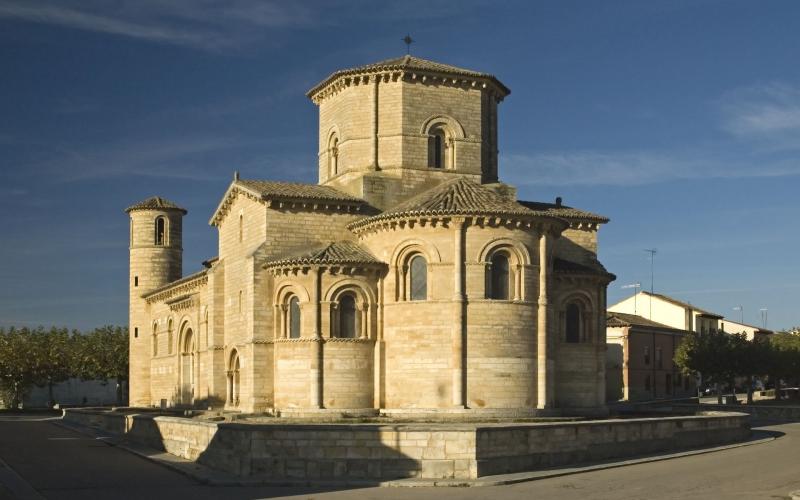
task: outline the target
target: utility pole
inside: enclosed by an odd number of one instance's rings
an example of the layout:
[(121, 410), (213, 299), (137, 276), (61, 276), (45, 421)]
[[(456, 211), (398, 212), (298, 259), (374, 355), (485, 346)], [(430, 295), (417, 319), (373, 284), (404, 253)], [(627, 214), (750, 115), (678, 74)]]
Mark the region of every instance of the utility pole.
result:
[(643, 249), (650, 254), (651, 271), (650, 304), (649, 319), (653, 320), (652, 319), (652, 296), (654, 292), (654, 258), (657, 251), (656, 247), (651, 249)]
[(740, 323), (743, 324), (743, 306), (741, 305), (737, 306), (736, 306), (732, 309), (735, 311), (739, 311), (740, 313)]
[(764, 329), (767, 329), (768, 317), (768, 309), (766, 308), (761, 308), (760, 311), (762, 320), (762, 324)]
[(640, 282), (636, 282), (636, 283), (625, 285), (620, 288), (624, 289), (628, 289), (633, 288), (634, 290), (634, 315), (638, 315), (637, 308), (637, 299), (638, 291), (641, 287), (641, 283)]

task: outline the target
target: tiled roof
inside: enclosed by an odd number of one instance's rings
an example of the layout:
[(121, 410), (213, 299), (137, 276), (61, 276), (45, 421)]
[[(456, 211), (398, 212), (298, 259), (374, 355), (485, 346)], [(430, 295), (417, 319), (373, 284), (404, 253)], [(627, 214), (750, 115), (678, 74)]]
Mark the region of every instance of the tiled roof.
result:
[(608, 218), (604, 216), (590, 212), (559, 204), (548, 203), (544, 202), (528, 201), (519, 200), (518, 203), (533, 210), (544, 211), (556, 216), (568, 219), (578, 219), (587, 220), (600, 223), (605, 223), (610, 222)]
[(330, 187), (316, 184), (312, 184), (259, 180), (237, 180), (234, 184), (245, 188), (260, 194), (263, 199), (286, 199), (299, 200), (304, 199), (326, 201), (332, 201), (356, 203), (366, 203), (361, 199), (353, 196)]
[(507, 200), (492, 190), (465, 178), (460, 177), (442, 183), (382, 213), (357, 222), (351, 225), (355, 228), (378, 221), (396, 217), (413, 216), (460, 215), (482, 215), (543, 216), (555, 219), (554, 215), (543, 212), (533, 211), (515, 202)]
[(350, 241), (336, 241), (309, 251), (299, 252), (271, 260), (266, 263), (266, 267), (277, 267), (289, 265), (361, 264), (384, 264), (366, 250), (362, 248), (355, 243)]
[(416, 71), (458, 76), (487, 79), (498, 85), (505, 95), (509, 94), (510, 90), (491, 74), (479, 72), (420, 58), (408, 55), (400, 57), (387, 59), (378, 62), (347, 69), (339, 70), (333, 73), (327, 78), (308, 91), (307, 95), (311, 96), (341, 76), (397, 70)]
[(597, 261), (593, 267), (559, 258), (554, 258), (553, 265), (554, 271), (569, 274), (588, 274), (606, 276), (616, 279), (616, 276), (609, 272)]
[(711, 317), (716, 318), (723, 318), (723, 316), (718, 314), (701, 309), (689, 303), (681, 301), (662, 294), (652, 293), (642, 290), (640, 293), (647, 295), (652, 295), (652, 296), (681, 307), (690, 309), (702, 315)]
[(676, 329), (664, 324), (656, 322), (638, 315), (614, 312), (607, 312), (606, 317), (607, 318), (606, 323), (608, 327), (619, 327), (640, 326), (645, 327), (666, 329), (684, 332), (684, 330)]
[(137, 210), (177, 210), (186, 215), (187, 211), (176, 204), (175, 203), (158, 196), (154, 196), (139, 202), (125, 209), (127, 213)]

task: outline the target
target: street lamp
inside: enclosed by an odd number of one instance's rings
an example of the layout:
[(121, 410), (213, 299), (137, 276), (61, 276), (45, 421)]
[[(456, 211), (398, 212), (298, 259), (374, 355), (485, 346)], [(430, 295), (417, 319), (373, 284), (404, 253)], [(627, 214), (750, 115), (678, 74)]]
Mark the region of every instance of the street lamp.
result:
[(762, 308), (759, 310), (761, 314), (763, 328), (765, 329), (767, 328), (768, 314), (768, 309), (766, 308)]
[(637, 315), (637, 299), (638, 291), (641, 287), (641, 283), (640, 282), (636, 282), (636, 283), (625, 285), (620, 288), (624, 289), (628, 289), (633, 288), (634, 290), (634, 315)]

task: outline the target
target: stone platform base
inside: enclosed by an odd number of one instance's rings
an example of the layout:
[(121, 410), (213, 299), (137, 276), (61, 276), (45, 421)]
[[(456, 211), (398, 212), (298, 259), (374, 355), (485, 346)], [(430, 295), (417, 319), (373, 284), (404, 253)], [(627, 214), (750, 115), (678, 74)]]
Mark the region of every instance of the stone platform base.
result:
[(452, 479), (476, 479), (482, 476), (528, 471), (569, 464), (710, 446), (745, 440), (750, 436), (749, 416), (741, 413), (709, 412), (693, 416), (619, 419), (567, 422), (477, 424), (456, 422), (376, 424), (368, 423), (287, 423), (280, 418), (268, 423), (213, 422), (127, 411), (109, 411), (66, 409), (63, 419), (70, 423), (102, 429), (134, 442), (246, 478), (269, 480), (382, 480), (405, 478)]

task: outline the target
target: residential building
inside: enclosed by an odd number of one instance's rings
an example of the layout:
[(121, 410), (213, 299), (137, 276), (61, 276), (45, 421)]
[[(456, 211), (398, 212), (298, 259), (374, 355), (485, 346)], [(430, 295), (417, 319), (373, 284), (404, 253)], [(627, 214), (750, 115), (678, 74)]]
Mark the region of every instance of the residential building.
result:
[(694, 379), (683, 375), (673, 361), (676, 349), (689, 332), (647, 319), (637, 315), (617, 312), (608, 312), (606, 331), (607, 346), (606, 359), (606, 395), (609, 402), (618, 400), (637, 401), (657, 399), (690, 397), (696, 395), (696, 385)]

